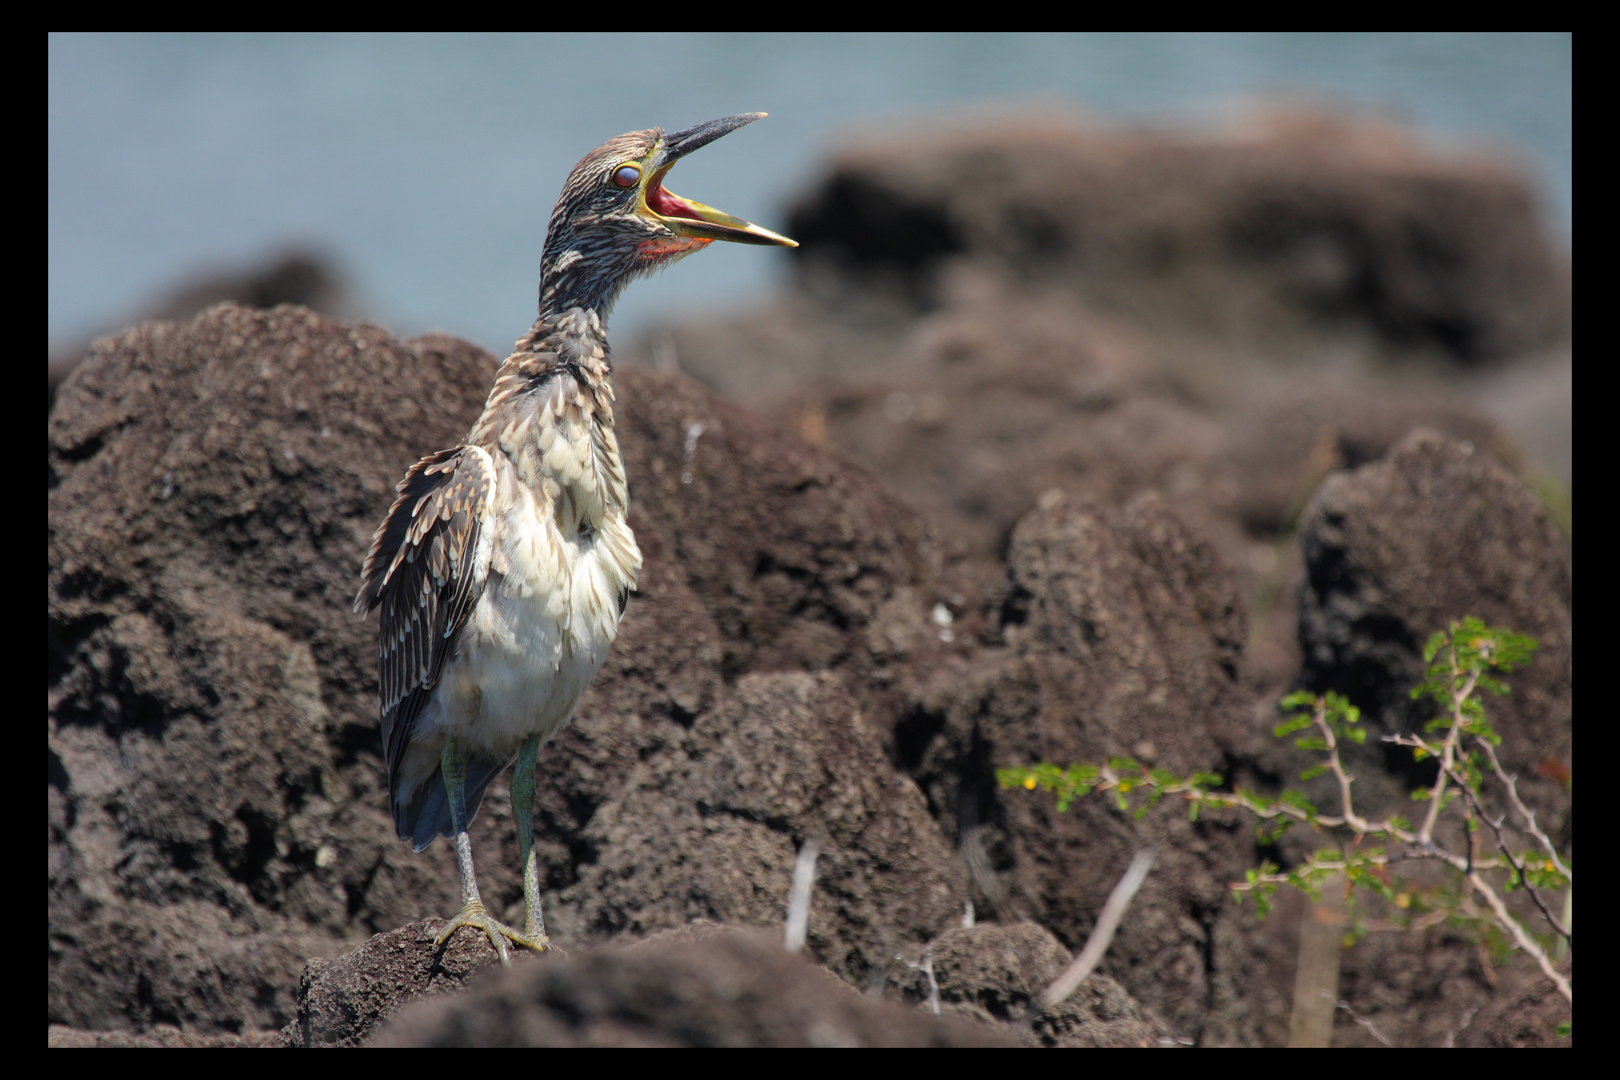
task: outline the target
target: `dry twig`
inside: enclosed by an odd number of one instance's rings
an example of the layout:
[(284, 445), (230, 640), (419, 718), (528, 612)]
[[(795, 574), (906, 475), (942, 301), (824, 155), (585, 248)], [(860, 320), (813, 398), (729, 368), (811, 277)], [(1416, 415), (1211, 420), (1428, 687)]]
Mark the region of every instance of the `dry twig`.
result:
[(785, 945), (788, 952), (797, 953), (802, 949), (806, 941), (809, 912), (814, 879), (815, 862), (819, 854), (819, 843), (811, 838), (799, 849), (794, 871), (785, 934)]
[(1080, 953), (1071, 964), (1041, 995), (1040, 1006), (1044, 1011), (1053, 1008), (1071, 995), (1102, 959), (1132, 899), (1150, 870), (1154, 859), (1152, 849), (1143, 849), (1136, 854), (1127, 870), (1106, 901), (1091, 935)]

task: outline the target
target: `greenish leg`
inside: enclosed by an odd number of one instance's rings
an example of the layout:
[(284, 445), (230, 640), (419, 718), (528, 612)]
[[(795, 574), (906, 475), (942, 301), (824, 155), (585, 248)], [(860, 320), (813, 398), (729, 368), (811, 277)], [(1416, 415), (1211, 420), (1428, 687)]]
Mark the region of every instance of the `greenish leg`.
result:
[(533, 800), (535, 788), (534, 772), (540, 743), (540, 736), (531, 736), (521, 745), (511, 788), (512, 807), (517, 829), (523, 877), (525, 905), (525, 936), (530, 947), (544, 949), (548, 943), (539, 893), (537, 858), (533, 846)]
[[(451, 808), (463, 905), (461, 912), (446, 925), (435, 940), (435, 945), (442, 945), (459, 927), (468, 926), (486, 933), (504, 965), (510, 965), (506, 939), (532, 948), (545, 949), (545, 940), (542, 935), (537, 942), (530, 934), (522, 933), (501, 923), (490, 916), (481, 901), (476, 882), (468, 833), (468, 817), (465, 805), (465, 757), (454, 736), (446, 736), (441, 756), (441, 768)], [(531, 800), (533, 784), (531, 755), (529, 785)], [(527, 832), (532, 841), (532, 808)], [(527, 900), (530, 887), (526, 878), (525, 891)], [(537, 878), (534, 892), (537, 898)], [(520, 835), (524, 827), (520, 823)]]

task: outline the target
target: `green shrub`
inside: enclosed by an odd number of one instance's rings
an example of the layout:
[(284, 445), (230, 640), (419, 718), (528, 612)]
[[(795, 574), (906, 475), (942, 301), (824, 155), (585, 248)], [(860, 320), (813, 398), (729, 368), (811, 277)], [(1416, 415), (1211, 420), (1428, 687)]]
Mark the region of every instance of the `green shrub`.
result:
[[(1411, 927), (1442, 921), (1476, 925), (1489, 945), (1525, 952), (1572, 1005), (1571, 981), (1553, 963), (1573, 946), (1566, 908), (1555, 914), (1540, 891), (1571, 888), (1571, 860), (1560, 852), (1518, 796), (1515, 777), (1506, 773), (1495, 751), (1501, 740), (1488, 721), (1480, 692), (1500, 695), (1510, 692), (1501, 678), (1528, 660), (1536, 646), (1534, 639), (1468, 617), (1432, 636), (1424, 651), (1427, 672), (1411, 696), (1431, 698), (1440, 707), (1421, 735), (1386, 736), (1385, 741), (1410, 748), (1419, 760), (1434, 759), (1438, 766), (1435, 782), (1412, 793), (1423, 809), (1417, 824), (1398, 814), (1371, 821), (1354, 810), (1353, 779), (1341, 762), (1339, 747), (1346, 741), (1362, 744), (1367, 737), (1358, 709), (1341, 695), (1297, 692), (1279, 702), (1284, 718), (1273, 731), (1313, 757), (1301, 780), (1331, 774), (1337, 782), (1337, 807), (1325, 813), (1299, 791), (1285, 790), (1275, 797), (1244, 789), (1221, 791), (1222, 777), (1204, 771), (1184, 777), (1122, 757), (1103, 764), (1041, 765), (996, 770), (1002, 788), (1053, 791), (1059, 811), (1092, 794), (1107, 794), (1120, 810), (1140, 817), (1169, 796), (1183, 799), (1193, 821), (1206, 809), (1231, 809), (1257, 818), (1256, 833), (1263, 845), (1273, 843), (1292, 827), (1302, 824), (1336, 840), (1287, 870), (1265, 861), (1231, 886), (1239, 903), (1250, 897), (1263, 918), (1279, 886), (1291, 886), (1318, 900), (1325, 881), (1341, 873), (1354, 889), (1371, 890), (1392, 904)], [(1401, 863), (1439, 861), (1452, 870), (1444, 887), (1423, 889), (1401, 881)], [(1434, 840), (1443, 815), (1460, 818), (1470, 849), (1459, 854)], [(1532, 927), (1508, 909), (1504, 894), (1523, 888), (1539, 914)], [(1488, 777), (1501, 788), (1511, 812), (1492, 816), (1480, 798)]]

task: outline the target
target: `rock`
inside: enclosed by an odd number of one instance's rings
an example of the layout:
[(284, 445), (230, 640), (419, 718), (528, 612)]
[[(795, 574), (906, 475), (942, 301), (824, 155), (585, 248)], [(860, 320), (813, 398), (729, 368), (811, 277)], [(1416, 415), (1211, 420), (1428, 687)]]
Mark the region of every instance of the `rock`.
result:
[(549, 956), (479, 983), (465, 996), (415, 1005), (398, 1016), (373, 1041), (378, 1046), (525, 1046), (758, 1046), (833, 1047), (891, 1046), (984, 1047), (1016, 1045), (992, 1028), (955, 1017), (936, 1017), (893, 1003), (863, 996), (783, 949), (779, 933), (728, 929), (694, 936), (683, 932), (628, 946), (582, 948), (568, 955)]
[(1214, 471), (1221, 435), (1218, 426), (1152, 384), (1139, 339), (1071, 305), (1034, 301), (1000, 291), (984, 297), (966, 289), (956, 304), (915, 321), (884, 366), (790, 394), (772, 409), (779, 419), (887, 480), (903, 496), (985, 556), (1002, 556), (1014, 523), (1051, 491), (1086, 500), (1121, 504), (1142, 490), (1159, 489), (1191, 506), (1186, 494), (1203, 491), (1207, 503), (1235, 484)]
[[(222, 306), (185, 325), (151, 323), (103, 341), (67, 381), (50, 422), (48, 661), (50, 1018), (96, 1029), (166, 1023), (201, 1031), (266, 1029), (290, 1020), (297, 974), (309, 956), (335, 950), (370, 918), (392, 928), (455, 887), (439, 881), (428, 860), (400, 860), (387, 826), (376, 747), (374, 630), (348, 615), (359, 552), (411, 455), (400, 437), (452, 443), (487, 389), (488, 359), (468, 345), (439, 337), (401, 345), (375, 327), (334, 325), (298, 308), (260, 312)], [(440, 393), (412, 398), (409, 386), (430, 379)]]
[(652, 754), (627, 774), (622, 795), (604, 805), (584, 831), (579, 886), (564, 899), (580, 906), (583, 923), (595, 934), (644, 933), (682, 926), (696, 918), (746, 925), (783, 925), (798, 849), (809, 839), (820, 844), (808, 929), (808, 952), (857, 986), (865, 984), (895, 950), (928, 941), (960, 918), (966, 896), (966, 877), (911, 780), (895, 774), (879, 737), (862, 718), (862, 708), (835, 674), (746, 675), (723, 707), (695, 721), (689, 736), (667, 753)]
[[(994, 769), (1047, 762), (1100, 762), (1125, 755), (1180, 773), (1221, 767), (1224, 755), (1247, 742), (1253, 703), (1241, 676), (1244, 623), (1241, 603), (1220, 558), (1153, 497), (1143, 497), (1124, 510), (1064, 501), (1030, 513), (1013, 532), (1003, 616), (1005, 645), (936, 672), (920, 685), (895, 734), (898, 761), (921, 785), (935, 819), (963, 852), (973, 877), (975, 905), (1001, 922), (1032, 920), (1051, 930), (1065, 947), (1078, 948), (1089, 934), (1100, 908), (1137, 849), (1153, 845), (1160, 857), (1101, 969), (1170, 1022), (1177, 1036), (1199, 1038), (1211, 1023), (1226, 1024), (1218, 1041), (1253, 1041), (1266, 1016), (1240, 1013), (1212, 1019), (1211, 1003), (1243, 996), (1223, 982), (1236, 959), (1214, 951), (1217, 924), (1232, 915), (1226, 889), (1254, 859), (1247, 829), (1206, 816), (1194, 825), (1179, 808), (1166, 805), (1138, 820), (1101, 798), (1084, 799), (1060, 815), (1050, 794), (998, 790)], [(1245, 929), (1230, 944), (1241, 953)]]
[[(1304, 564), (1294, 537), (1305, 510), (1323, 480), (1335, 470), (1359, 467), (1380, 459), (1413, 430), (1426, 427), (1471, 443), (1517, 473), (1527, 468), (1516, 441), (1478, 409), (1460, 401), (1454, 390), (1412, 385), (1400, 393), (1389, 387), (1357, 389), (1328, 380), (1300, 378), (1257, 392), (1251, 402), (1224, 418), (1222, 445), (1211, 473), (1228, 481), (1232, 497), (1215, 501), (1203, 487), (1174, 500), (1177, 511), (1195, 521), (1228, 519), (1228, 528), (1202, 526), (1238, 572), (1251, 605), (1250, 667), (1262, 697), (1279, 697), (1294, 681), (1304, 661), (1299, 645), (1297, 599), (1304, 580)], [(1275, 743), (1266, 732), (1254, 752), (1278, 775), (1288, 775), (1298, 767), (1270, 758)], [(1208, 506), (1201, 516), (1187, 504)]]
[[(1411, 931), (1371, 932), (1342, 953), (1340, 995), (1377, 1034), (1341, 1008), (1335, 1016), (1333, 1046), (1378, 1048), (1385, 1045), (1379, 1035), (1397, 1047), (1481, 1046), (1554, 1046), (1569, 1043), (1556, 1037), (1555, 1025), (1569, 1020), (1573, 1009), (1533, 963), (1523, 956), (1493, 957), (1472, 928), (1459, 929), (1444, 924)], [(1370, 919), (1376, 918), (1377, 909), (1365, 901), (1358, 905)], [(1440, 881), (1439, 873), (1418, 878), (1428, 884)], [(1401, 875), (1406, 882), (1418, 877), (1409, 871)], [(1529, 904), (1514, 903), (1526, 912)]]
[[(1529, 664), (1508, 678), (1511, 696), (1486, 699), (1487, 714), (1503, 741), (1498, 753), (1508, 771), (1518, 773), (1521, 797), (1545, 815), (1541, 824), (1556, 836), (1569, 828), (1570, 794), (1560, 780), (1572, 763), (1572, 552), (1543, 507), (1527, 487), (1471, 445), (1427, 431), (1410, 435), (1384, 460), (1328, 478), (1306, 513), (1301, 531), (1308, 581), (1300, 596), (1300, 639), (1307, 658), (1301, 681), (1312, 690), (1343, 692), (1366, 713), (1371, 735), (1418, 731), (1433, 714), (1432, 702), (1413, 702), (1408, 694), (1425, 670), (1421, 652), (1430, 635), (1467, 615), (1532, 636), (1541, 643)], [(1409, 756), (1391, 751), (1386, 760), (1414, 778), (1427, 770), (1399, 765)]]
[(621, 428), (634, 505), (663, 557), (681, 568), (688, 586), (711, 614), (723, 640), (722, 672), (729, 682), (748, 671), (841, 669), (863, 678), (884, 678), (884, 668), (935, 641), (928, 620), (937, 580), (946, 572), (945, 553), (927, 522), (879, 481), (828, 452), (751, 415), (685, 378), (633, 370), (621, 372)]
[[(1557, 1026), (1572, 1022), (1572, 1005), (1551, 989), (1538, 971), (1502, 987), (1476, 1014), (1463, 1014), (1449, 1032), (1457, 1046), (1502, 1048), (1517, 1047), (1572, 1047), (1572, 1036), (1559, 1036)], [(1562, 967), (1564, 976), (1572, 976), (1572, 964), (1567, 962)]]
[[(1086, 670), (1074, 674), (1088, 685), (1074, 699), (1089, 703), (1071, 717), (1084, 739), (1095, 740), (1108, 757), (1136, 753), (1175, 770), (1191, 770), (1242, 735), (1245, 695), (1239, 680), (1245, 614), (1228, 572), (1216, 553), (1153, 496), (1143, 496), (1120, 512), (1064, 502), (1026, 517), (1015, 531), (1008, 556), (1010, 590), (1003, 613), (1004, 634), (1016, 654), (1068, 659)], [(1151, 754), (1136, 749), (1143, 742), (1153, 744)], [(1186, 724), (1187, 715), (1199, 717), (1199, 724)]]
[(1426, 347), (1467, 363), (1531, 351), (1568, 338), (1572, 323), (1571, 264), (1545, 234), (1529, 178), (1499, 159), (1430, 153), (1396, 125), (1323, 112), (1275, 111), (1250, 116), (1244, 126), (1216, 134), (1101, 129), (1061, 112), (1029, 112), (950, 130), (886, 131), (842, 145), (827, 176), (804, 195), (790, 216), (789, 229), (805, 247), (797, 263), (804, 275), (890, 281), (928, 302), (933, 272), (953, 257), (993, 261), (1036, 289), (1059, 282), (1102, 309), (1129, 312), (1133, 321), (1210, 337), (1277, 345), (1327, 332), (1348, 332), (1399, 348)]
[(1137, 1003), (1113, 978), (1093, 972), (1070, 997), (1047, 1011), (1035, 1009), (1040, 995), (1069, 966), (1073, 956), (1045, 929), (1031, 922), (1008, 925), (983, 924), (950, 930), (929, 944), (919, 959), (894, 976), (909, 999), (925, 1003), (937, 1001), (942, 1015), (967, 1016), (987, 1024), (998, 1025), (1028, 1046), (1063, 1047), (1153, 1047), (1175, 1043), (1167, 1024)]
[[(206, 272), (182, 284), (131, 322), (151, 320), (176, 321), (188, 320), (209, 307), (222, 302), (233, 302), (259, 309), (269, 309), (284, 304), (297, 304), (331, 317), (350, 316), (352, 304), (346, 279), (327, 257), (309, 250), (291, 250), (271, 256), (258, 264), (240, 269)], [(89, 337), (68, 343), (56, 343), (48, 360), (48, 400), (53, 407), (59, 385), (92, 348)]]
[(237, 1048), (270, 1047), (282, 1045), (280, 1032), (256, 1032), (238, 1035), (230, 1033), (200, 1034), (165, 1025), (156, 1026), (143, 1033), (124, 1031), (95, 1031), (72, 1028), (65, 1025), (51, 1024), (48, 1028), (48, 1048)]
[[(440, 947), (433, 943), (447, 920), (429, 918), (371, 938), (355, 950), (334, 960), (311, 959), (299, 982), (296, 1018), (278, 1035), (277, 1044), (300, 1048), (359, 1046), (394, 1015), (415, 1002), (464, 990), (475, 972), (500, 964), (485, 935), (461, 928)], [(542, 956), (528, 950), (512, 949), (513, 964), (525, 966), (540, 961)]]
[(1325, 383), (1295, 383), (1265, 395), (1229, 425), (1222, 452), (1232, 473), (1244, 478), (1234, 506), (1246, 532), (1259, 537), (1272, 536), (1297, 529), (1311, 497), (1330, 471), (1359, 468), (1382, 459), (1416, 429), (1427, 428), (1468, 443), (1512, 471), (1524, 465), (1516, 446), (1501, 428), (1481, 412), (1433, 390), (1402, 393), (1352, 389)]

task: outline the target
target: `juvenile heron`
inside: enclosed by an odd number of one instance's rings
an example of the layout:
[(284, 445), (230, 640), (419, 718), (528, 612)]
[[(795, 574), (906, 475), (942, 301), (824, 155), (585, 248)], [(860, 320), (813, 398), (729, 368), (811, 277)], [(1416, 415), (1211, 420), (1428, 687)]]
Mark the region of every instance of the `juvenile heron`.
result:
[[(436, 939), (440, 945), (463, 925), (483, 931), (507, 964), (507, 940), (539, 951), (547, 948), (533, 843), (534, 770), (538, 748), (568, 724), (580, 696), (603, 663), (642, 563), (626, 518), (627, 484), (614, 429), (612, 370), (603, 324), (626, 283), (717, 240), (797, 247), (793, 240), (676, 195), (663, 185), (676, 160), (765, 114), (721, 118), (671, 135), (656, 128), (621, 135), (593, 151), (572, 170), (550, 220), (540, 265), (539, 317), (500, 368), (482, 414), (462, 444), (424, 457), (408, 471), (366, 557), (355, 611), (380, 609), (379, 692), (391, 807), (397, 835), (421, 852), (440, 835), (455, 840), (463, 907)], [(467, 831), (488, 784), (516, 758), (511, 791), (524, 882), (525, 924), (521, 932), (494, 919), (480, 902)]]

